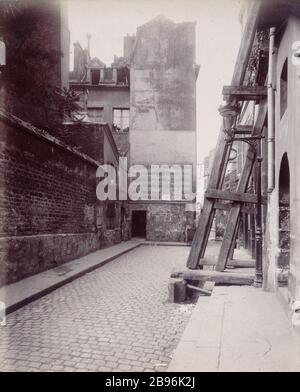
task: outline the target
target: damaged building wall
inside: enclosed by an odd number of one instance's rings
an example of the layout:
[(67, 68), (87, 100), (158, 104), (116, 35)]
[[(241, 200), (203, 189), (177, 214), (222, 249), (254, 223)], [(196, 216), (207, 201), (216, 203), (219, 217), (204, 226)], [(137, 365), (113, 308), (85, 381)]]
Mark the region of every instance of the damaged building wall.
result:
[[(300, 183), (297, 178), (300, 165), (300, 156), (299, 152), (300, 138), (299, 130), (300, 116), (299, 106), (300, 98), (300, 66), (292, 64), (292, 44), (300, 38), (300, 18), (290, 16), (282, 38), (279, 44), (276, 71), (275, 127), (275, 187), (269, 198), (265, 249), (269, 250), (265, 253), (266, 263), (266, 271), (267, 287), (272, 288), (288, 282), (289, 296), (293, 299), (300, 299), (300, 245), (299, 241), (300, 231), (300, 222), (298, 218), (300, 211)], [(283, 168), (283, 161), (288, 161), (288, 164)], [(282, 215), (284, 209), (285, 216)]]
[[(194, 168), (193, 178), (195, 182), (196, 154), (196, 86), (195, 41), (195, 23), (189, 22), (176, 24), (163, 16), (159, 16), (137, 29), (135, 45), (131, 60), (130, 75), (130, 130), (129, 134), (130, 148), (130, 163), (146, 165), (157, 164), (191, 164)], [(185, 214), (177, 211), (177, 206), (172, 207), (172, 202), (164, 204), (168, 218), (161, 217), (160, 225), (168, 235), (163, 235), (163, 230), (155, 230), (159, 217), (155, 218), (157, 207), (149, 201), (147, 209), (147, 239), (153, 238), (174, 241), (184, 241), (183, 229), (178, 236), (174, 223), (180, 226), (186, 222)]]
[(132, 121), (132, 131), (163, 131), (167, 130), (182, 131), (195, 131), (196, 125), (195, 96), (195, 23), (184, 23), (176, 24), (164, 17), (159, 17), (138, 28), (136, 41), (131, 66), (131, 78), (132, 82), (131, 93)]

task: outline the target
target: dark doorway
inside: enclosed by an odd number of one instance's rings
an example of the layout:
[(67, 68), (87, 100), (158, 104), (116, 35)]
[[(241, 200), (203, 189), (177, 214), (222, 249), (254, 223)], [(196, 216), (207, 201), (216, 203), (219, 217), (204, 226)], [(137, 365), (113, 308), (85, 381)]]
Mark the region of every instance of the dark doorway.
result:
[(146, 211), (132, 211), (132, 237), (136, 237), (145, 238), (146, 236)]
[(280, 169), (279, 178), (279, 248), (278, 267), (284, 270), (288, 270), (290, 263), (290, 175), (288, 158), (286, 152), (283, 156)]

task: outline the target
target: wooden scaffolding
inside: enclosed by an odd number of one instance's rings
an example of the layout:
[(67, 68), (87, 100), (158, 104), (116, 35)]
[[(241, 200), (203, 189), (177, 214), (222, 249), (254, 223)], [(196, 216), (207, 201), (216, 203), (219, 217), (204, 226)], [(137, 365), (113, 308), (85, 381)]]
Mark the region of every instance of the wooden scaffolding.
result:
[[(249, 203), (256, 208), (257, 194), (247, 193), (248, 185), (257, 156), (256, 150), (249, 143), (242, 172), (235, 192), (221, 190), (225, 176), (227, 165), (229, 161), (233, 142), (241, 139), (243, 135), (250, 135), (249, 139), (255, 140), (261, 138), (267, 113), (267, 89), (266, 85), (258, 86), (246, 86), (244, 82), (248, 64), (256, 34), (259, 14), (259, 2), (253, 2), (253, 7), (245, 27), (232, 79), (231, 85), (223, 87), (223, 95), (227, 104), (227, 108), (234, 110), (246, 101), (253, 100), (259, 103), (258, 115), (252, 127), (234, 124), (234, 116), (225, 117), (220, 130), (203, 206), (187, 262), (188, 269), (180, 273), (173, 273), (173, 277), (180, 276), (187, 279), (222, 281), (229, 283), (234, 281), (243, 284), (253, 283), (253, 277), (246, 274), (237, 280), (237, 276), (230, 278), (230, 272), (223, 273), (232, 254), (238, 230), (240, 215)], [(232, 202), (226, 205), (228, 211), (228, 219), (214, 271), (203, 270), (203, 264), (213, 264), (207, 261), (204, 257), (216, 210), (224, 207), (223, 199)], [(229, 129), (231, 133), (230, 139), (226, 138)]]

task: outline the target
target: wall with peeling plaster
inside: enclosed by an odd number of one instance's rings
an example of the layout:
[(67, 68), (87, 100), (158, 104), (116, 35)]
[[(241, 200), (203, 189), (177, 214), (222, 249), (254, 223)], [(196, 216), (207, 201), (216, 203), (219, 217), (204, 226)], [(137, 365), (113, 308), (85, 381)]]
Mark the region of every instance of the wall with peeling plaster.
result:
[[(291, 16), (288, 21), (287, 26), (278, 47), (276, 91), (275, 106), (275, 123), (276, 131), (275, 154), (275, 189), (269, 197), (267, 224), (265, 240), (265, 284), (265, 288), (275, 288), (278, 284), (278, 278), (283, 271), (278, 266), (277, 262), (279, 251), (278, 245), (279, 241), (278, 231), (279, 229), (279, 206), (278, 202), (279, 186), (279, 177), (280, 167), (283, 155), (287, 153), (289, 162), (290, 176), (290, 266), (288, 274), (288, 286), (289, 296), (291, 300), (300, 299), (300, 218), (300, 183), (299, 178), (300, 156), (300, 79), (300, 66), (293, 65), (292, 60), (292, 44), (300, 38), (300, 18)], [(285, 113), (280, 119), (280, 77), (283, 65), (287, 58), (288, 64), (288, 89), (287, 108)]]
[[(187, 162), (195, 163), (196, 153), (196, 98), (195, 51), (195, 23), (183, 23), (177, 24), (164, 17), (159, 17), (138, 28), (136, 41), (131, 66), (131, 86), (130, 90), (131, 110), (130, 142), (131, 148), (131, 163), (141, 163), (145, 160), (149, 162), (153, 159), (153, 151), (155, 156), (156, 162), (161, 161), (165, 163), (179, 162), (180, 159)], [(147, 141), (147, 148), (144, 147), (143, 156), (139, 155), (141, 140)]]
[[(138, 28), (131, 64), (130, 84), (130, 163), (147, 165), (156, 164), (191, 164), (195, 167), (193, 175), (195, 181), (196, 159), (196, 75), (195, 52), (195, 22), (176, 23), (162, 16), (160, 16)], [(147, 237), (155, 240), (184, 241), (187, 224), (184, 213), (178, 213), (177, 206), (172, 207), (172, 203), (164, 203), (164, 207), (168, 212), (168, 216), (161, 215), (159, 222), (154, 218), (157, 213), (157, 206), (149, 202), (147, 210)], [(181, 227), (181, 235), (175, 232), (177, 227)]]

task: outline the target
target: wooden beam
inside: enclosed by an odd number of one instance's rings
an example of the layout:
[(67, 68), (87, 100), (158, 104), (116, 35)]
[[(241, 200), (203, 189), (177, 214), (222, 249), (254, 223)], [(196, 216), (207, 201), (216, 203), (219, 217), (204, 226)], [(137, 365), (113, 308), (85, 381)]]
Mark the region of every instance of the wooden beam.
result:
[[(236, 227), (238, 223), (239, 217), (241, 210), (241, 204), (236, 203), (229, 213), (226, 227), (218, 258), (218, 262), (216, 268), (217, 271), (223, 271), (225, 268), (228, 259)], [(254, 164), (256, 155), (254, 151), (249, 147), (247, 151), (246, 158), (244, 165), (237, 188), (237, 192), (241, 193), (246, 192)], [(263, 127), (266, 119), (267, 111), (267, 101), (265, 98), (259, 107), (258, 114), (255, 126), (252, 135), (255, 136), (260, 136), (263, 130)]]
[(239, 101), (260, 100), (268, 95), (267, 94), (267, 87), (265, 86), (224, 86), (222, 92), (225, 99), (229, 97), (234, 98)]
[(253, 131), (253, 126), (251, 125), (237, 125), (235, 134), (247, 134), (245, 135), (249, 134), (250, 135)]
[[(255, 266), (255, 261), (252, 259), (247, 260), (235, 259), (229, 259), (227, 263), (227, 266), (231, 267), (240, 268), (254, 268)], [(200, 260), (202, 265), (210, 266), (214, 266), (217, 264), (217, 260), (212, 258), (206, 258), (206, 257)]]
[(242, 85), (244, 80), (248, 65), (248, 61), (251, 53), (252, 47), (256, 33), (258, 22), (258, 18), (261, 6), (259, 1), (252, 2), (252, 6), (249, 10), (248, 16), (243, 33), (242, 39), (240, 45), (231, 83), (231, 85)]
[(254, 281), (254, 274), (250, 273), (233, 272), (229, 271), (221, 272), (209, 270), (195, 270), (187, 269), (182, 271), (176, 271), (172, 272), (171, 277), (174, 278), (182, 278), (185, 280), (196, 280), (201, 282), (206, 281), (212, 281), (216, 283), (219, 283), (235, 285), (253, 285)]
[[(260, 2), (255, 1), (249, 11), (249, 15), (244, 30), (232, 78), (231, 85), (239, 86), (243, 84), (256, 32), (260, 7)], [(187, 263), (188, 268), (198, 268), (200, 258), (204, 256), (215, 212), (214, 206), (215, 200), (205, 198), (203, 208), (192, 244)], [(228, 145), (225, 140), (223, 131), (224, 127), (223, 123), (222, 123), (218, 139), (208, 185), (208, 189), (213, 188), (221, 188), (226, 169), (226, 165), (231, 151), (231, 145)]]
[(243, 193), (226, 191), (215, 189), (208, 189), (205, 193), (205, 197), (208, 198), (216, 199), (227, 200), (244, 203), (257, 203), (257, 195), (248, 193)]
[[(229, 203), (215, 202), (214, 207), (214, 208), (219, 210), (230, 211), (230, 210), (233, 206), (233, 203)], [(250, 206), (243, 204), (241, 208), (241, 212), (251, 215), (252, 214), (256, 214), (256, 208), (252, 206)]]

